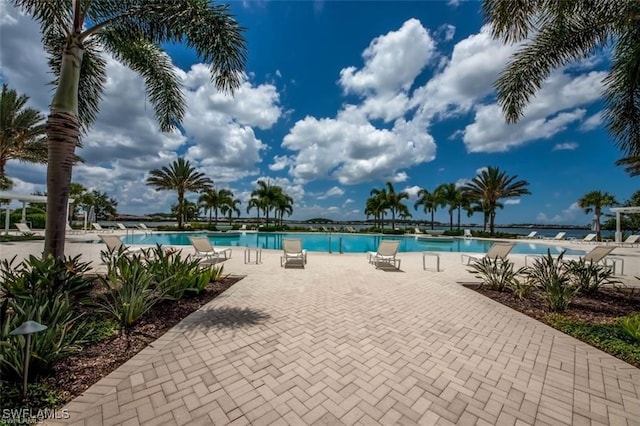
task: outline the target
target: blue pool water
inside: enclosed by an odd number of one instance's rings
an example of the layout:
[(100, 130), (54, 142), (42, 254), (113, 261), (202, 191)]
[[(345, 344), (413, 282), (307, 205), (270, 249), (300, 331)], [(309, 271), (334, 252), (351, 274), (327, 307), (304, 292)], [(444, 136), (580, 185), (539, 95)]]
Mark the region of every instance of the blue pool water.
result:
[[(282, 238), (289, 238), (301, 239), (303, 247), (310, 252), (355, 253), (363, 253), (376, 250), (381, 240), (400, 240), (399, 252), (420, 252), (425, 251), (485, 253), (492, 246), (492, 241), (458, 238), (450, 242), (432, 242), (420, 240), (413, 236), (390, 236), (357, 234), (295, 233), (234, 233), (226, 234), (198, 232), (196, 233), (161, 233), (129, 235), (123, 238), (124, 244), (161, 245), (190, 245), (189, 236), (207, 236), (215, 246), (258, 247), (268, 249), (282, 249)], [(585, 251), (565, 249), (552, 243), (533, 243), (517, 242), (511, 253), (522, 254), (546, 254), (550, 248), (552, 254), (558, 254), (565, 250), (567, 255), (584, 255)]]

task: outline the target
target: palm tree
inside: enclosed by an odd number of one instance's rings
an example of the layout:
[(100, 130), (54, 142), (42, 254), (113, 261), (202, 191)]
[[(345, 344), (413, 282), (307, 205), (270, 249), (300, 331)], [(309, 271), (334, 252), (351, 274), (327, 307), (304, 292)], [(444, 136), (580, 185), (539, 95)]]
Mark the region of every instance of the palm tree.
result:
[(406, 191), (396, 192), (394, 186), (392, 182), (386, 182), (387, 196), (387, 203), (392, 215), (392, 229), (396, 229), (395, 217), (399, 212), (403, 212), (404, 214), (408, 214), (408, 209), (406, 205), (402, 203), (402, 199), (408, 199), (409, 195)]
[(597, 232), (597, 240), (601, 241), (600, 221), (600, 217), (602, 213), (602, 207), (612, 206), (618, 204), (618, 203), (613, 195), (607, 192), (595, 191), (591, 191), (578, 200), (578, 206), (583, 209), (586, 214), (594, 212), (595, 229)]
[(208, 1), (145, 0), (127, 1), (95, 0), (53, 1), (12, 0), (13, 4), (40, 23), (43, 40), (56, 86), (47, 123), (48, 157), (47, 190), (48, 194), (47, 225), (44, 253), (64, 257), (65, 217), (57, 212), (65, 211), (68, 198), (74, 152), (82, 130), (86, 131), (97, 117), (98, 107), (107, 78), (105, 55), (109, 54), (144, 77), (149, 101), (153, 105), (162, 132), (176, 129), (185, 112), (185, 103), (180, 82), (180, 74), (175, 70), (170, 57), (161, 49), (174, 43), (184, 43), (194, 48), (200, 58), (209, 64), (213, 82), (218, 89), (231, 92), (240, 85), (245, 61), (245, 42), (242, 35), (244, 30), (229, 13), (228, 6), (214, 4)]
[(634, 177), (640, 175), (640, 154), (627, 157), (621, 159), (616, 162), (616, 165), (625, 167), (625, 172), (627, 172), (630, 176)]
[(186, 205), (184, 196), (186, 192), (196, 192), (208, 189), (213, 182), (202, 173), (197, 171), (189, 162), (183, 158), (177, 158), (170, 166), (151, 170), (146, 181), (147, 185), (153, 186), (158, 190), (176, 190), (178, 194), (178, 201), (176, 208), (178, 223), (178, 227), (182, 228), (186, 211), (185, 210)]
[(44, 117), (38, 110), (26, 107), (29, 97), (25, 95), (19, 95), (15, 90), (9, 89), (6, 83), (2, 85), (2, 91), (0, 95), (0, 182), (10, 182), (5, 173), (6, 163), (10, 160), (15, 160), (34, 163), (47, 163), (47, 148), (45, 132)]
[(471, 200), (481, 203), (484, 213), (485, 211), (489, 218), (490, 233), (494, 235), (496, 210), (503, 205), (498, 201), (504, 198), (512, 198), (530, 194), (530, 192), (526, 187), (530, 184), (526, 181), (522, 180), (516, 180), (518, 175), (509, 176), (497, 167), (490, 166), (486, 169), (482, 170), (480, 174), (472, 179), (473, 180), (462, 187), (462, 191)]
[(241, 200), (233, 198), (233, 192), (229, 197), (224, 200), (224, 204), (222, 204), (221, 208), (221, 212), (223, 215), (228, 213), (229, 217), (229, 222), (231, 225), (232, 219), (232, 214), (235, 212), (237, 215), (237, 217), (240, 217), (241, 212), (238, 206), (241, 202)]
[(274, 201), (275, 212), (279, 215), (280, 225), (281, 227), (283, 224), (283, 217), (285, 213), (289, 216), (293, 213), (293, 198), (281, 190), (277, 195)]
[[(438, 200), (440, 206), (446, 207), (445, 206), (449, 207), (448, 211), (450, 218), (450, 230), (453, 230), (453, 215), (454, 211), (460, 207), (461, 203), (461, 193), (456, 186), (455, 183), (449, 183), (447, 184), (442, 184), (437, 187), (435, 191), (437, 200)], [(458, 212), (458, 218), (459, 216), (459, 210)]]
[(266, 224), (268, 225), (269, 219), (269, 214), (270, 210), (274, 207), (274, 201), (277, 196), (279, 187), (272, 185), (268, 182), (263, 181), (262, 179), (257, 182), (258, 187), (250, 193), (251, 197), (257, 198), (260, 208), (264, 211), (265, 215)]
[(388, 196), (387, 192), (385, 188), (379, 189), (375, 188), (370, 191), (371, 197), (367, 201), (367, 211), (369, 211), (373, 214), (374, 218), (374, 227), (378, 227), (379, 222), (379, 229), (384, 229), (384, 218), (386, 210), (389, 208), (388, 200)]
[(418, 198), (414, 205), (414, 209), (417, 210), (419, 206), (422, 206), (424, 213), (431, 213), (431, 229), (434, 230), (434, 215), (437, 208), (439, 206), (438, 193), (435, 191), (432, 193), (426, 189), (422, 188), (417, 192)]
[(257, 212), (257, 220), (259, 223), (260, 217), (260, 212), (262, 208), (261, 204), (261, 200), (257, 197), (253, 196), (253, 197), (249, 199), (246, 210), (247, 214), (249, 214), (252, 208), (255, 208)]
[(498, 100), (509, 123), (515, 122), (522, 117), (524, 108), (553, 70), (581, 60), (600, 48), (612, 49), (611, 67), (604, 83), (605, 116), (608, 129), (615, 142), (627, 156), (640, 156), (640, 80), (637, 73), (640, 68), (640, 46), (638, 42), (640, 21), (640, 3), (636, 0), (553, 1), (533, 0), (515, 6), (513, 0), (484, 0), (483, 9), (486, 19), (491, 26), (493, 37), (508, 43), (527, 41), (513, 57), (496, 82)]
[(216, 190), (215, 188), (209, 188), (204, 190), (198, 199), (198, 203), (205, 211), (209, 211), (209, 222), (211, 222), (212, 216), (212, 212), (215, 212), (215, 222), (218, 223), (218, 212), (227, 201), (229, 199), (233, 197), (233, 193), (227, 189)]

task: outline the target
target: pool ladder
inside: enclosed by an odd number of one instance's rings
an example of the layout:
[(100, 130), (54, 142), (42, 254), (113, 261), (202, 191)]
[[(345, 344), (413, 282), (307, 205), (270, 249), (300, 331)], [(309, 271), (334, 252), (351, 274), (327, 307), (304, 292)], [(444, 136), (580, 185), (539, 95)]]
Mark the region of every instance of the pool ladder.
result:
[[(331, 255), (332, 251), (332, 243), (331, 245), (332, 240), (330, 232), (328, 236), (329, 240), (329, 252)], [(342, 254), (342, 236), (340, 236), (338, 242), (339, 240), (339, 254)]]

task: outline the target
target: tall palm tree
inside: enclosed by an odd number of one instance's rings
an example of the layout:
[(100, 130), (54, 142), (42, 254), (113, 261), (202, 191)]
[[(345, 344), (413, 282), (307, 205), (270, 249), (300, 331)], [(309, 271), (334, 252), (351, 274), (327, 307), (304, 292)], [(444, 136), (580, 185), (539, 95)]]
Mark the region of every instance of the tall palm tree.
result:
[(140, 0), (122, 1), (102, 0), (47, 1), (25, 0), (11, 0), (14, 5), (40, 23), (45, 49), (49, 56), (49, 65), (55, 77), (55, 89), (47, 122), (48, 156), (47, 190), (48, 194), (47, 227), (44, 253), (64, 257), (65, 217), (58, 212), (65, 211), (68, 198), (74, 152), (82, 130), (87, 130), (97, 117), (98, 107), (106, 81), (106, 64), (105, 55), (109, 54), (144, 77), (149, 100), (153, 106), (162, 132), (176, 129), (186, 111), (179, 75), (162, 47), (176, 43), (185, 43), (196, 51), (199, 57), (209, 64), (213, 82), (218, 89), (232, 92), (240, 85), (245, 61), (245, 42), (242, 35), (244, 31), (230, 14), (227, 6), (214, 4), (208, 1)]
[(283, 226), (283, 217), (285, 213), (289, 216), (293, 213), (293, 198), (281, 190), (277, 195), (274, 201), (275, 210), (279, 217), (280, 225)]
[(391, 212), (392, 216), (392, 229), (396, 230), (396, 225), (395, 220), (396, 216), (399, 212), (403, 212), (404, 214), (408, 214), (408, 207), (401, 201), (409, 198), (409, 194), (405, 191), (396, 192), (394, 186), (392, 182), (386, 182), (387, 196), (387, 201), (388, 207)]
[(417, 194), (418, 198), (414, 205), (414, 209), (416, 210), (422, 205), (424, 213), (431, 213), (431, 229), (434, 230), (434, 215), (436, 210), (439, 205), (438, 195), (437, 191), (431, 192), (424, 188), (421, 188)]
[(241, 202), (241, 200), (233, 198), (233, 192), (229, 197), (224, 200), (224, 204), (222, 204), (221, 208), (221, 212), (223, 215), (228, 213), (229, 223), (233, 222), (232, 221), (232, 214), (235, 212), (237, 215), (237, 217), (240, 217), (241, 212), (238, 206)]
[(47, 163), (47, 149), (44, 122), (45, 118), (38, 110), (26, 107), (29, 97), (25, 95), (20, 95), (14, 90), (9, 88), (5, 82), (0, 93), (0, 182), (9, 181), (5, 173), (5, 166), (9, 160), (15, 160), (34, 163)]
[(259, 223), (260, 217), (260, 212), (262, 208), (261, 204), (261, 200), (257, 197), (256, 196), (252, 196), (249, 200), (247, 206), (246, 211), (248, 215), (252, 209), (255, 208), (257, 212), (257, 219)]
[(212, 181), (201, 172), (197, 172), (190, 162), (182, 158), (178, 158), (170, 166), (151, 170), (146, 181), (147, 185), (153, 186), (158, 190), (173, 190), (177, 191), (178, 197), (178, 201), (176, 208), (178, 223), (178, 227), (182, 228), (186, 210), (185, 212), (186, 205), (184, 196), (186, 192), (196, 192), (210, 188)]
[(446, 184), (442, 184), (437, 187), (435, 191), (440, 206), (448, 207), (448, 211), (450, 218), (450, 230), (453, 230), (453, 214), (455, 210), (460, 208), (461, 202), (461, 193), (456, 186), (455, 183), (448, 183)]
[(269, 218), (269, 213), (271, 209), (275, 207), (274, 202), (277, 197), (278, 191), (279, 193), (278, 187), (271, 184), (260, 179), (257, 183), (257, 188), (250, 193), (251, 197), (256, 197), (260, 206), (265, 214), (266, 223), (268, 226)]
[(389, 208), (388, 200), (388, 196), (386, 188), (379, 189), (375, 188), (370, 191), (371, 198), (367, 201), (368, 209), (374, 216), (375, 227), (378, 227), (377, 224), (379, 223), (379, 228), (384, 230), (384, 218), (386, 210)]
[(461, 189), (470, 199), (481, 203), (484, 212), (486, 212), (489, 218), (490, 233), (493, 235), (495, 230), (495, 219), (497, 207), (503, 207), (499, 200), (506, 198), (518, 197), (531, 194), (527, 187), (529, 183), (523, 180), (516, 180), (518, 175), (509, 176), (497, 167), (490, 166), (486, 169), (482, 170), (480, 174), (472, 179), (472, 181), (464, 185)]
[(499, 103), (502, 107), (508, 122), (515, 122), (522, 117), (525, 107), (553, 70), (583, 59), (599, 48), (612, 48), (612, 58), (609, 72), (604, 82), (605, 117), (608, 129), (615, 142), (627, 156), (640, 155), (640, 80), (637, 73), (640, 67), (640, 2), (633, 0), (554, 1), (538, 0), (516, 3), (512, 0), (484, 0), (483, 9), (486, 19), (491, 26), (493, 37), (508, 43), (526, 41), (513, 57), (496, 82)]
[(595, 227), (597, 232), (597, 240), (601, 241), (600, 221), (600, 217), (602, 213), (602, 207), (612, 206), (618, 204), (618, 203), (613, 195), (607, 192), (597, 191), (591, 191), (578, 200), (578, 206), (583, 209), (586, 214), (594, 212)]
[(211, 222), (212, 217), (212, 212), (215, 212), (215, 222), (218, 223), (218, 212), (222, 207), (229, 199), (233, 197), (233, 193), (227, 189), (223, 189), (217, 190), (214, 188), (209, 188), (204, 190), (198, 199), (198, 204), (203, 207), (205, 211), (209, 211), (209, 222)]

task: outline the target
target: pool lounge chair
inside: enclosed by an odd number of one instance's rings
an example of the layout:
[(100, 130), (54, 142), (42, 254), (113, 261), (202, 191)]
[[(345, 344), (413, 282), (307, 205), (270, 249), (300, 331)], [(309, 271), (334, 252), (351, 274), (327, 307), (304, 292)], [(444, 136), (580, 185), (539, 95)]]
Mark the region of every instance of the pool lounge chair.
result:
[(468, 238), (472, 238), (472, 234), (470, 229), (464, 229), (464, 233), (463, 237), (466, 239)]
[(128, 229), (124, 224), (120, 223), (116, 223), (116, 225), (118, 229), (128, 231)]
[(137, 254), (142, 254), (143, 247), (133, 247), (125, 245), (119, 237), (115, 235), (106, 235), (98, 234), (98, 237), (104, 242), (107, 247), (108, 251), (114, 255), (120, 253), (124, 254), (125, 256), (129, 256)]
[(414, 228), (414, 233), (417, 234), (422, 234), (423, 232), (417, 227)]
[(373, 252), (368, 252), (368, 261), (376, 266), (377, 270), (381, 264), (393, 265), (393, 267), (399, 270), (401, 261), (401, 259), (396, 258), (400, 241), (396, 240), (382, 240), (379, 244), (377, 251)]
[(576, 240), (575, 242), (583, 244), (584, 243), (590, 243), (595, 242), (595, 241), (597, 234), (593, 233), (587, 235), (582, 239), (580, 240)]
[[(601, 263), (605, 266), (612, 269), (615, 274), (617, 268), (616, 268), (618, 261), (620, 264), (620, 274), (623, 275), (624, 271), (624, 259), (617, 257), (612, 257), (608, 255), (617, 247), (600, 245), (595, 247), (585, 255), (579, 257), (587, 262), (591, 262), (595, 264)], [(525, 266), (528, 266), (528, 258), (541, 258), (547, 256), (540, 254), (530, 254), (525, 256)]]
[(113, 229), (102, 228), (100, 224), (96, 222), (97, 223), (91, 223), (92, 228), (96, 231), (101, 232), (113, 232)]
[(207, 260), (216, 261), (221, 258), (219, 257), (223, 255), (225, 260), (231, 257), (232, 249), (230, 248), (225, 248), (217, 249), (213, 247), (210, 240), (206, 237), (188, 237), (195, 250), (195, 256)]
[(552, 237), (548, 237), (549, 239), (556, 240), (563, 240), (566, 234), (566, 232), (557, 232), (559, 233), (555, 235), (557, 236)]
[(83, 230), (77, 230), (72, 228), (69, 224), (70, 223), (66, 223), (65, 228), (66, 233), (69, 234), (80, 234), (84, 232)]
[(140, 223), (137, 225), (139, 229), (145, 231), (143, 232), (153, 233), (153, 230), (149, 228), (143, 223)]
[(304, 266), (307, 262), (307, 252), (302, 247), (302, 241), (299, 239), (282, 239), (283, 254), (280, 261), (282, 267), (286, 267), (290, 265), (295, 265), (304, 268)]
[(34, 231), (30, 229), (28, 225), (25, 223), (16, 223), (14, 224), (18, 231), (23, 233), (24, 234), (34, 233)]
[(532, 239), (536, 237), (537, 231), (531, 231), (528, 235), (524, 236), (518, 236), (519, 239)]
[(621, 247), (631, 247), (640, 246), (640, 235), (630, 235), (626, 240), (618, 243), (611, 243)]
[(461, 259), (462, 263), (467, 263), (465, 264), (470, 265), (472, 261), (479, 261), (483, 258), (495, 259), (499, 259), (504, 262), (511, 251), (515, 245), (514, 243), (494, 243), (486, 254), (482, 257), (478, 257), (466, 254), (461, 254)]

